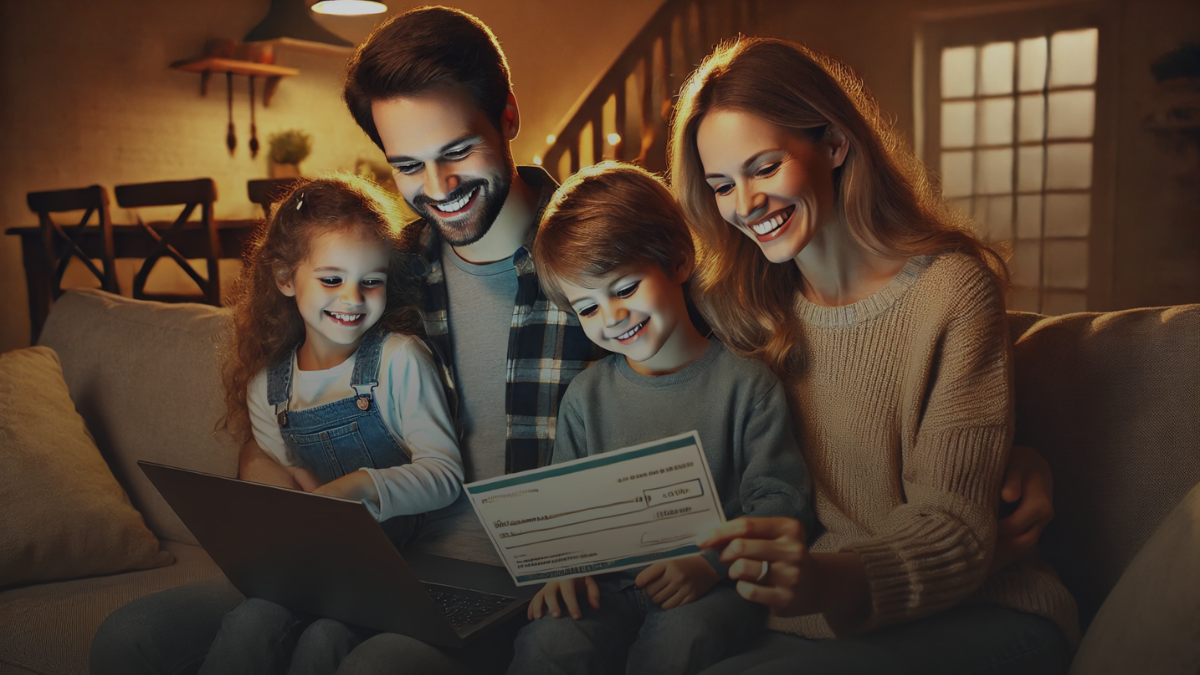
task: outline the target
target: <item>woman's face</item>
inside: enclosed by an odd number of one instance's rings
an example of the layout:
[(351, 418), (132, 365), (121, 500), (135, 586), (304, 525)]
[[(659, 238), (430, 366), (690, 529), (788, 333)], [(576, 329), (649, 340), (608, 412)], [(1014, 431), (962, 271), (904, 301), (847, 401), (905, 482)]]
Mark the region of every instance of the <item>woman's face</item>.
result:
[(713, 191), (718, 209), (724, 219), (758, 244), (767, 259), (776, 263), (792, 260), (816, 235), (834, 208), (833, 170), (844, 161), (847, 144), (844, 135), (831, 126), (825, 140), (817, 143), (747, 112), (717, 109), (708, 113), (698, 126), (697, 145), (706, 179)]

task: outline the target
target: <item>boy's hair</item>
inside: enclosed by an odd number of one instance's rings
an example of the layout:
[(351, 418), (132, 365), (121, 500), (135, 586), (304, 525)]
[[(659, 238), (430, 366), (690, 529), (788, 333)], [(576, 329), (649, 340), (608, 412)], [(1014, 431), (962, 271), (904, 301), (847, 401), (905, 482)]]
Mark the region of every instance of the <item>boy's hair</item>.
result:
[(533, 256), (539, 280), (546, 295), (563, 310), (571, 311), (570, 303), (560, 289), (561, 280), (576, 281), (586, 277), (600, 277), (633, 262), (657, 264), (670, 275), (682, 266), (691, 271), (695, 261), (694, 245), (682, 212), (668, 189), (658, 177), (637, 166), (611, 161), (606, 161), (581, 170), (566, 180), (551, 199), (542, 216), (533, 249)]
[(423, 322), (418, 300), (419, 289), (411, 270), (411, 252), (402, 243), (403, 213), (394, 197), (369, 181), (346, 173), (312, 180), (300, 180), (282, 200), (269, 220), (258, 225), (245, 247), (243, 265), (231, 300), (233, 339), (224, 351), (223, 379), (227, 409), (222, 425), (242, 441), (248, 439), (250, 432), (247, 411), (247, 386), (259, 372), (283, 359), (305, 338), (305, 325), (293, 298), (283, 295), (277, 284), (290, 280), (298, 265), (308, 256), (314, 237), (332, 232), (345, 233), (388, 244), (391, 251), (388, 272), (385, 310), (373, 330), (422, 335)]
[(494, 34), (477, 18), (459, 10), (443, 7), (421, 7), (396, 16), (377, 27), (357, 50), (349, 63), (343, 97), (356, 122), (378, 147), (384, 149), (372, 115), (372, 103), (404, 96), (416, 96), (439, 87), (462, 87), (498, 130), (501, 125), (501, 117), (511, 90), (510, 73), (506, 59)]

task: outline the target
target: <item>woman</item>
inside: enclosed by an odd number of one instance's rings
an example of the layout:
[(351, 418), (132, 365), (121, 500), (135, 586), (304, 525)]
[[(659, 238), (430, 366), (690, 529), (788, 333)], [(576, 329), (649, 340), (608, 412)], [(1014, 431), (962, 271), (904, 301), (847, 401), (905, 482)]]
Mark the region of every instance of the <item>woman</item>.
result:
[(736, 520), (715, 532), (705, 546), (720, 547), (743, 596), (775, 609), (774, 634), (711, 672), (1054, 672), (1063, 670), (1079, 634), (1073, 601), (1048, 566), (1023, 561), (989, 577), (996, 537), (995, 511), (1013, 434), (1011, 354), (1002, 299), (1008, 276), (1002, 261), (945, 209), (919, 163), (887, 130), (874, 103), (848, 69), (790, 42), (751, 38), (719, 47), (684, 86), (671, 132), (672, 181), (694, 231), (702, 261), (693, 282), (698, 305), (724, 343), (736, 352), (763, 358), (787, 383), (805, 455), (814, 477), (817, 515), (824, 528), (807, 549), (804, 529), (789, 519)]

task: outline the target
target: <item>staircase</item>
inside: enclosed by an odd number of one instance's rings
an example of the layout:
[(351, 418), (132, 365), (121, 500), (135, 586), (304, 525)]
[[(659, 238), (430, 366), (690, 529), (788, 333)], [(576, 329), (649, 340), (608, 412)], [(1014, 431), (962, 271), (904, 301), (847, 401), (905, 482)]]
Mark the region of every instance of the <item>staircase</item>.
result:
[(719, 41), (750, 31), (755, 24), (760, 0), (666, 0), (606, 71), (599, 76), (577, 102), (559, 126), (542, 156), (541, 164), (560, 181), (583, 167), (608, 159), (636, 162), (651, 171), (665, 172), (667, 133), (673, 100), (683, 81)]

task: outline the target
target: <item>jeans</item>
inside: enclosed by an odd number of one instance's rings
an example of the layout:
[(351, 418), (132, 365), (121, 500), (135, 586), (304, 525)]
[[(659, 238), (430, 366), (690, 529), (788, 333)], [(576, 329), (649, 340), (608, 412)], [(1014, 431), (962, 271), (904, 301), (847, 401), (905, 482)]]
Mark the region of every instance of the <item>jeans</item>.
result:
[(432, 646), (410, 637), (393, 633), (380, 633), (366, 640), (346, 657), (337, 671), (337, 675), (490, 675), (503, 673), (512, 657), (512, 644), (516, 633), (525, 623), (521, 620), (507, 620), (503, 625), (494, 627), (478, 640), (459, 650)]
[(597, 578), (600, 591), (600, 610), (593, 610), (581, 601), (582, 618), (575, 620), (565, 613), (560, 619), (547, 615), (529, 624), (521, 631), (514, 646), (515, 656), (509, 671), (510, 675), (532, 675), (537, 673), (578, 674), (620, 673), (666, 675), (695, 673), (740, 649), (762, 629), (766, 608), (742, 599), (730, 584), (718, 584), (700, 599), (686, 605), (665, 610), (653, 604), (643, 591), (631, 585), (631, 576), (624, 572)]
[(91, 645), (90, 668), (91, 675), (173, 675), (196, 672), (207, 656), (226, 615), (246, 599), (224, 577), (193, 583), (144, 596), (125, 605), (111, 614), (99, 627)]
[(1066, 674), (1072, 652), (1057, 626), (1046, 618), (996, 606), (974, 605), (954, 608), (925, 619), (882, 629), (862, 636), (827, 640), (816, 640), (780, 633), (768, 633), (761, 636), (743, 653), (728, 659), (704, 671), (702, 675), (877, 675), (940, 675), (1039, 675)]

